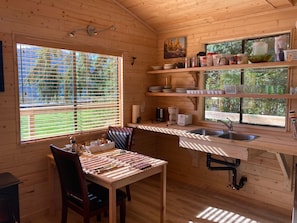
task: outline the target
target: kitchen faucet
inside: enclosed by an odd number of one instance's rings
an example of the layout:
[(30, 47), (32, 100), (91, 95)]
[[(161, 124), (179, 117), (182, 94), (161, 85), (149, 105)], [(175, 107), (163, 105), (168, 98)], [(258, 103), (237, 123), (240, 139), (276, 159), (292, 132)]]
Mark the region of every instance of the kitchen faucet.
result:
[(232, 132), (233, 130), (233, 125), (231, 119), (230, 119), (227, 117), (228, 122), (225, 122), (221, 120), (217, 120), (217, 122), (221, 122), (222, 123), (226, 126), (227, 126), (229, 132)]

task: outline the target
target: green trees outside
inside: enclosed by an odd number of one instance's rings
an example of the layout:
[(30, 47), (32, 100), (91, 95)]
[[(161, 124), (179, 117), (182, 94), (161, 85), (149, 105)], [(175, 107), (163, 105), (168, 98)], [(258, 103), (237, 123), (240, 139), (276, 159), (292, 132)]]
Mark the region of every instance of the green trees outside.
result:
[(37, 139), (93, 130), (106, 127), (111, 124), (118, 125), (120, 120), (119, 71), (119, 57), (92, 53), (52, 48), (23, 44), (17, 44), (18, 68), (20, 119), (20, 129), (22, 141)]
[[(22, 69), (27, 69), (28, 74), (24, 79), (22, 87), (22, 90), (27, 99), (24, 103), (35, 103), (48, 104), (52, 103), (59, 104), (66, 104), (73, 103), (74, 100), (83, 102), (90, 101), (98, 101), (107, 100), (103, 97), (113, 92), (117, 96), (118, 82), (117, 75), (112, 75), (117, 72), (117, 58), (103, 57), (97, 54), (70, 51), (66, 50), (42, 47), (35, 47), (31, 48), (27, 47), (23, 49), (23, 54), (32, 54), (32, 52), (26, 52), (34, 49), (35, 57), (28, 62), (28, 58), (24, 58), (23, 65), (27, 62), (28, 66), (22, 66)], [(26, 89), (31, 89), (30, 91), (26, 91)]]
[[(211, 90), (224, 89), (224, 85), (234, 85), (239, 86), (238, 90), (247, 93), (282, 94), (288, 92), (288, 68), (267, 68), (265, 69), (245, 69), (231, 70), (213, 71), (205, 72), (205, 88)], [(265, 99), (261, 98), (226, 98), (222, 97), (218, 98), (212, 97), (207, 97), (205, 100), (205, 105), (206, 119), (208, 119), (207, 112), (213, 111), (217, 112), (216, 119), (224, 119), (225, 115), (219, 116), (220, 112), (222, 113), (237, 114), (238, 120), (234, 120), (239, 123), (260, 124), (251, 122), (247, 117), (256, 117), (266, 118), (263, 116), (273, 116), (286, 117), (286, 99), (275, 99), (269, 98)], [(229, 54), (236, 55), (239, 53), (244, 53), (248, 55), (252, 54), (252, 48), (253, 42), (261, 40), (268, 43), (268, 54), (272, 55), (272, 61), (275, 60), (274, 47), (274, 37), (264, 37), (260, 39), (250, 39), (211, 44), (206, 45), (206, 51), (222, 54)], [(280, 124), (275, 124), (278, 126), (285, 127), (285, 120)], [(212, 115), (211, 120), (215, 118)]]

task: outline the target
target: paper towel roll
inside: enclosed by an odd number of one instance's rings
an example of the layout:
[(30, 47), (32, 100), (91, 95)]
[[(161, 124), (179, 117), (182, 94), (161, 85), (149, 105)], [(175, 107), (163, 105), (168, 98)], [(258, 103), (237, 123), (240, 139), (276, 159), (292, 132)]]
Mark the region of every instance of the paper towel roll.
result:
[(140, 105), (132, 105), (132, 123), (137, 123), (137, 121), (140, 116)]

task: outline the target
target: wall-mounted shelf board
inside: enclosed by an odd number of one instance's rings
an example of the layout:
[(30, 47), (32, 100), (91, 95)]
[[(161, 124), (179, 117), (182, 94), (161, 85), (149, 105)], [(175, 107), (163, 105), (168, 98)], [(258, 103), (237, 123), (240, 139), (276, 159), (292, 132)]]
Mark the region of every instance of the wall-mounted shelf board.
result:
[(167, 93), (159, 92), (155, 93), (151, 92), (147, 92), (146, 95), (149, 96), (158, 96), (163, 97), (161, 96), (168, 97), (231, 97), (236, 98), (234, 97), (243, 98), (261, 98), (288, 99), (297, 99), (297, 94), (289, 95), (291, 94), (254, 94), (250, 93), (242, 94), (244, 93), (238, 94), (197, 94), (177, 93)]
[(294, 61), (290, 61), (270, 62), (257, 63), (245, 64), (228, 65), (218, 66), (212, 66), (200, 67), (184, 68), (159, 70), (147, 71), (148, 74), (163, 74), (172, 73), (191, 72), (209, 71), (216, 70), (226, 70), (243, 69), (247, 69), (266, 68), (275, 68), (288, 67), (292, 67), (297, 66), (297, 62), (296, 60)]

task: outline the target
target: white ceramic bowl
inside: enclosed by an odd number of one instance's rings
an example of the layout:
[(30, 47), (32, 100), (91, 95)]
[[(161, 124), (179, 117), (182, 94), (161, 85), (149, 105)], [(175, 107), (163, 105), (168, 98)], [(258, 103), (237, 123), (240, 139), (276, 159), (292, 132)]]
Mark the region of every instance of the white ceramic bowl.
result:
[(187, 89), (185, 88), (176, 88), (176, 92), (179, 93), (186, 93), (187, 91)]
[(164, 64), (163, 69), (173, 69), (174, 68), (174, 64)]
[(162, 90), (162, 86), (150, 86), (149, 89), (149, 91), (154, 92), (161, 92)]
[(163, 89), (162, 91), (165, 93), (170, 93), (174, 91), (171, 89)]

